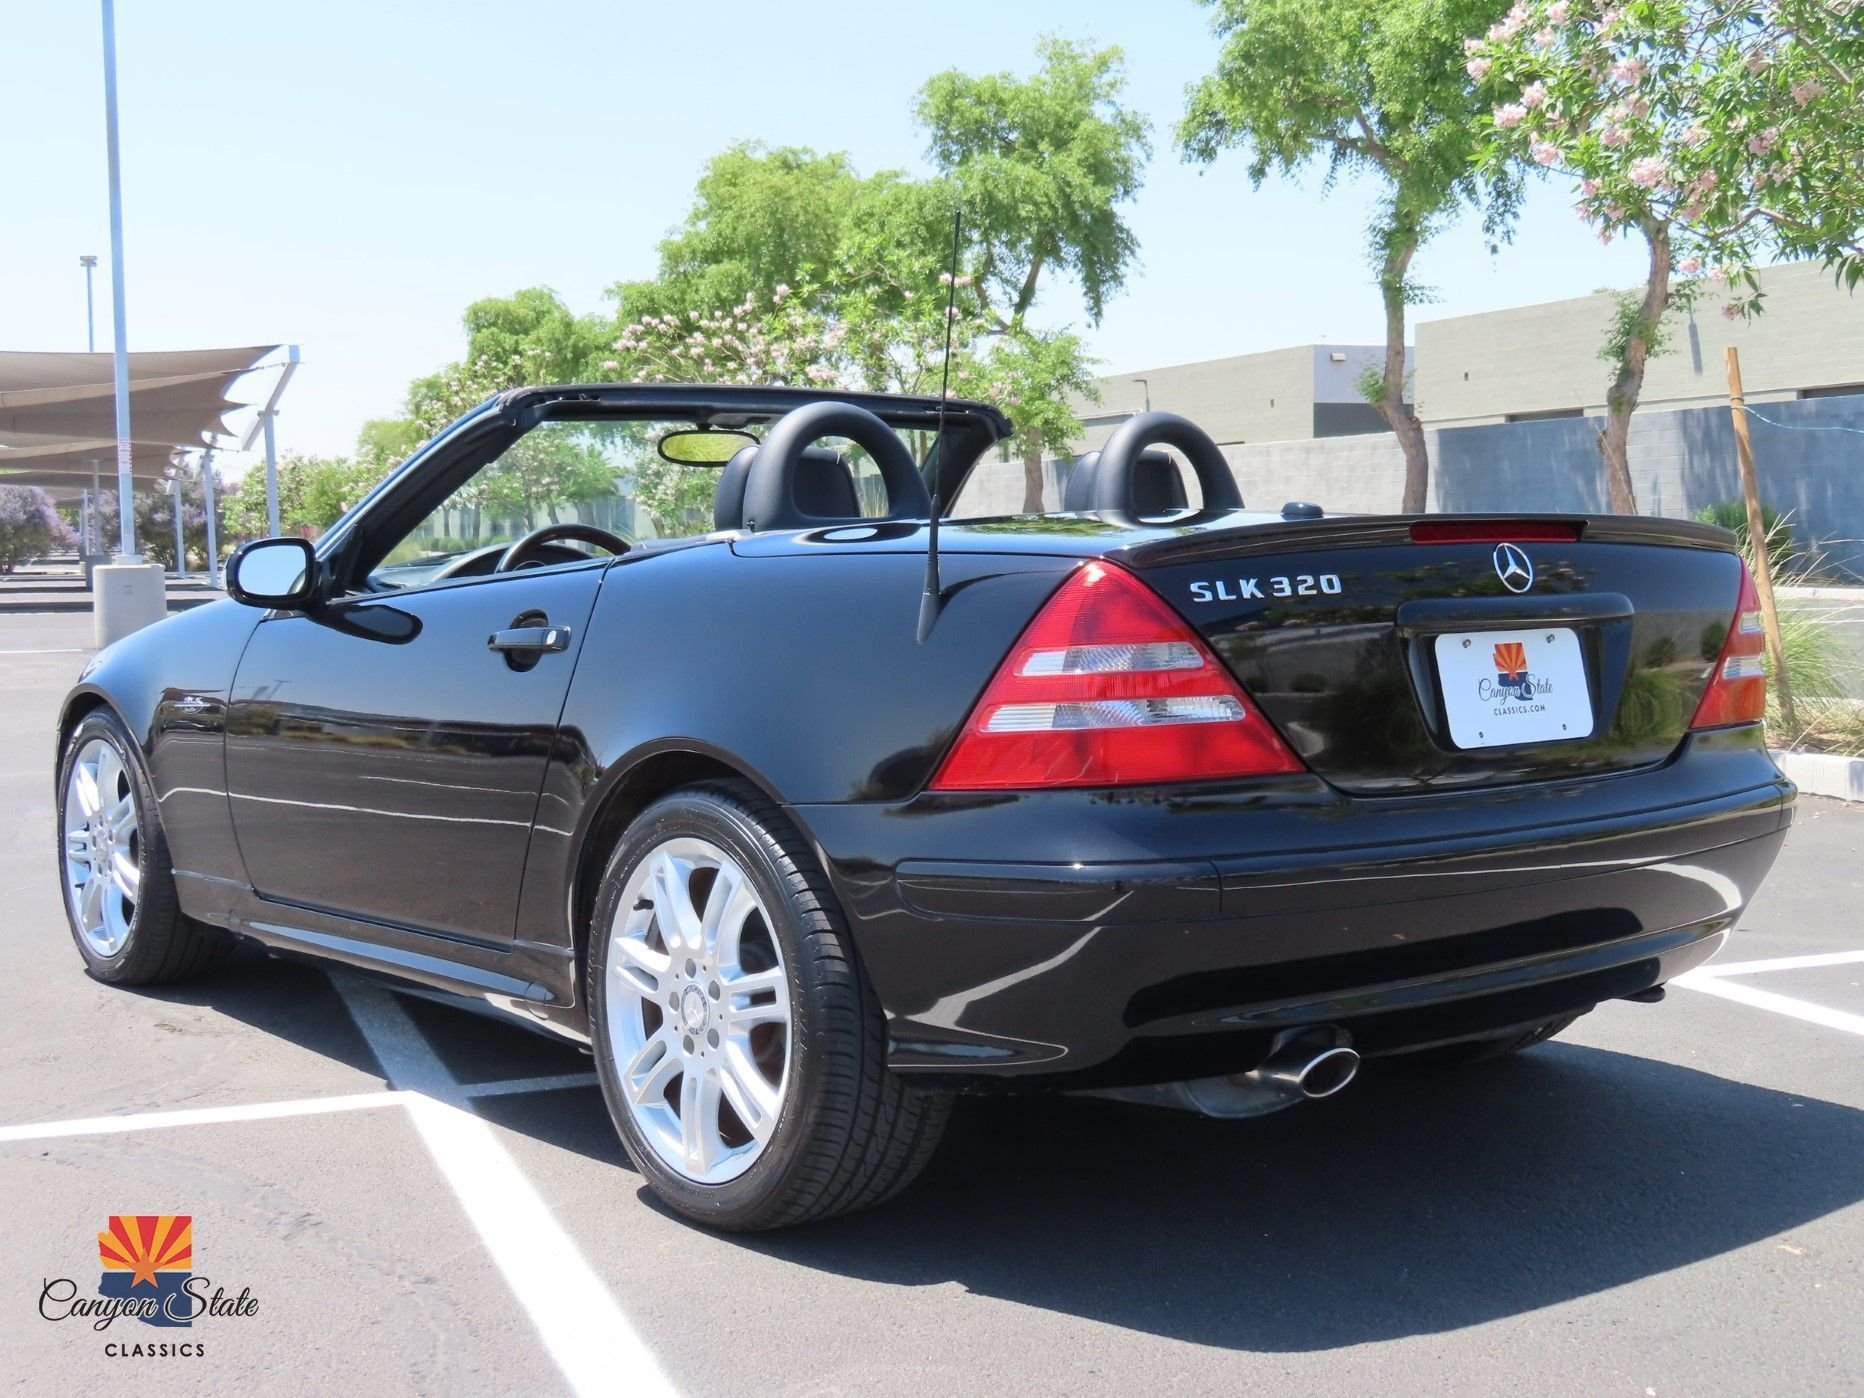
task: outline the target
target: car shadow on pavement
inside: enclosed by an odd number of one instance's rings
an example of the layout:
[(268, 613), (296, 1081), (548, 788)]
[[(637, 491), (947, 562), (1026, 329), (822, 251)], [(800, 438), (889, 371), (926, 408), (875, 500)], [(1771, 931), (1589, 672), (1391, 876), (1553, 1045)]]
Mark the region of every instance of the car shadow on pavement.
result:
[(963, 1103), (942, 1151), (913, 1190), (881, 1209), (815, 1227), (736, 1240), (743, 1246), (802, 1266), (902, 1286), (960, 1283), (976, 1293), (1195, 1343), (1256, 1351), (1311, 1351), (1456, 1329), (1582, 1297), (1771, 1238), (1864, 1199), (1864, 1113), (1626, 1054), (1552, 1044), (1519, 1059), (1451, 1073), (1373, 1064), (1349, 1093), (1256, 1121), (1216, 1122), (1173, 1111), (1074, 1098)]

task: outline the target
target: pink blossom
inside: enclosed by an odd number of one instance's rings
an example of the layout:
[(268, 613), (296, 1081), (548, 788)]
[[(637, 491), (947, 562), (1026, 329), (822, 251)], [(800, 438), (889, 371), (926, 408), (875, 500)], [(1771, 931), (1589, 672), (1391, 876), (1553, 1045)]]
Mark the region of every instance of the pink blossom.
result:
[(1600, 229), (1597, 236), (1599, 242), (1603, 245), (1610, 245), (1614, 239), (1614, 232), (1610, 227)]
[(1721, 266), (1717, 266), (1711, 270), (1710, 275), (1711, 279), (1717, 283), (1722, 283), (1726, 282), (1728, 275), (1727, 269)]
[(1535, 47), (1542, 50), (1552, 47), (1556, 39), (1555, 31), (1551, 28), (1543, 27), (1535, 32), (1533, 39)]
[(1495, 126), (1504, 129), (1511, 129), (1519, 126), (1526, 117), (1528, 109), (1516, 103), (1501, 106), (1496, 108), (1493, 115)]
[(1748, 139), (1747, 148), (1750, 153), (1759, 156), (1765, 156), (1771, 151), (1777, 138), (1777, 129), (1771, 128)]
[(1763, 52), (1757, 49), (1746, 58), (1746, 67), (1750, 73), (1758, 75), (1765, 71), (1769, 62), (1767, 55)]
[(1640, 81), (1645, 73), (1645, 66), (1642, 60), (1637, 58), (1620, 59), (1611, 65), (1610, 72), (1614, 79), (1629, 84), (1634, 84)]
[(1700, 272), (1702, 265), (1701, 258), (1694, 256), (1690, 256), (1681, 260), (1677, 269), (1687, 276), (1693, 276)]
[(1606, 217), (1614, 222), (1620, 221), (1625, 217), (1626, 211), (1621, 204), (1615, 202), (1605, 205), (1604, 213)]
[(1566, 24), (1570, 16), (1570, 6), (1567, 0), (1555, 0), (1555, 3), (1549, 6), (1545, 16), (1551, 25), (1559, 26)]
[(1601, 191), (1601, 182), (1595, 178), (1587, 178), (1582, 181), (1582, 191), (1588, 197), (1594, 197)]
[(1632, 138), (1630, 132), (1622, 127), (1609, 124), (1601, 134), (1600, 139), (1604, 145), (1610, 148), (1618, 148), (1630, 144)]
[(1627, 174), (1631, 182), (1643, 188), (1653, 189), (1664, 183), (1668, 172), (1664, 161), (1657, 157), (1642, 157), (1633, 162)]
[(1481, 50), (1484, 44), (1483, 40), (1471, 37), (1463, 40), (1463, 50), (1466, 55), (1473, 56)]
[(1554, 145), (1545, 141), (1535, 143), (1532, 148), (1533, 159), (1542, 166), (1550, 166), (1558, 162), (1560, 158), (1560, 150)]
[(1791, 94), (1796, 104), (1803, 108), (1825, 92), (1825, 86), (1815, 78), (1792, 86)]
[(1692, 124), (1682, 133), (1681, 138), (1684, 144), (1693, 148), (1701, 146), (1707, 140), (1707, 131), (1699, 124)]
[(1485, 57), (1478, 57), (1470, 60), (1466, 65), (1466, 71), (1472, 80), (1479, 83), (1486, 78), (1492, 66), (1492, 61)]
[(1544, 82), (1536, 81), (1524, 89), (1520, 95), (1521, 104), (1530, 109), (1538, 109), (1545, 105), (1547, 98), (1547, 92)]
[(1732, 320), (1739, 318), (1741, 314), (1741, 310), (1739, 304), (1731, 303), (1722, 307), (1722, 314), (1725, 319)]
[(601, 367), (606, 371), (612, 372), (619, 369), (619, 362), (615, 360), (604, 360)]

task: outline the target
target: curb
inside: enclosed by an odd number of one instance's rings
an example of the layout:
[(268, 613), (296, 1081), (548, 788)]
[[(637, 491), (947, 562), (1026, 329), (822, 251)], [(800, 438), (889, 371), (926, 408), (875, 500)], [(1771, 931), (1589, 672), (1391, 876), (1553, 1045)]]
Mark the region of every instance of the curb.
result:
[(1829, 797), (1849, 802), (1864, 803), (1864, 758), (1853, 758), (1821, 753), (1775, 750), (1772, 755), (1787, 777), (1805, 794)]
[[(89, 613), (93, 611), (92, 594), (86, 593), (74, 598), (41, 597), (22, 600), (0, 599), (0, 615), (62, 613)], [(222, 594), (205, 594), (192, 597), (170, 597), (167, 601), (167, 610), (171, 613), (203, 605), (219, 599)]]

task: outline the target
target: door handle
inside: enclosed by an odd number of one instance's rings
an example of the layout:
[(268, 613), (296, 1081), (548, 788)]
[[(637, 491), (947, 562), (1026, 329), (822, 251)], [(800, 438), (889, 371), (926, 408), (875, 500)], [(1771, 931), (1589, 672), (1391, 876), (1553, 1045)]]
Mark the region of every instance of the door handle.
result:
[(525, 626), (496, 631), (489, 636), (487, 644), (490, 650), (507, 654), (533, 654), (565, 651), (569, 645), (572, 631), (566, 626)]

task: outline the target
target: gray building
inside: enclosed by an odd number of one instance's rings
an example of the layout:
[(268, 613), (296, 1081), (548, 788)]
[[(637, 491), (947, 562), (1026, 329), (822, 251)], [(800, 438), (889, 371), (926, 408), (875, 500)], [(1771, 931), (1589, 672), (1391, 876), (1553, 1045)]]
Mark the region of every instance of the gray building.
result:
[[(1864, 392), (1864, 301), (1835, 285), (1832, 274), (1813, 263), (1772, 266), (1761, 273), (1765, 313), (1749, 321), (1725, 319), (1726, 294), (1709, 282), (1689, 312), (1673, 312), (1666, 324), (1668, 343), (1648, 364), (1638, 415), (1727, 404), (1724, 346), (1738, 346), (1746, 394), (1752, 404)], [(1424, 321), (1416, 325), (1416, 411), (1426, 426), (1444, 428), (1546, 419), (1603, 416), (1610, 370), (1599, 355), (1619, 297), (1611, 292), (1481, 314)]]
[(1223, 445), (1353, 435), (1387, 430), (1382, 418), (1357, 386), (1367, 371), (1382, 368), (1383, 346), (1318, 344), (1180, 365), (1141, 369), (1098, 378), (1099, 402), (1079, 398), (1073, 404), (1085, 427), (1079, 451), (1096, 450), (1116, 426), (1147, 406), (1180, 414), (1194, 420)]

